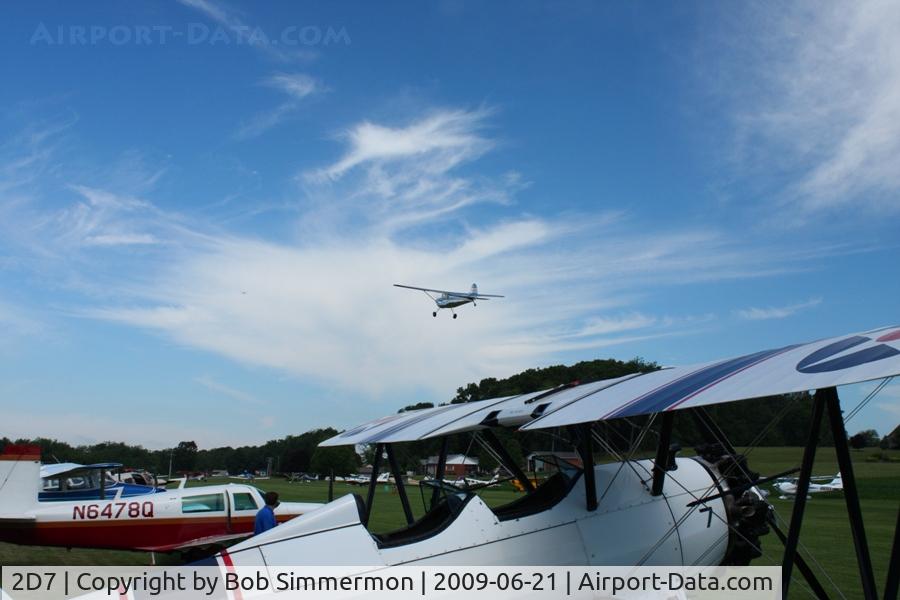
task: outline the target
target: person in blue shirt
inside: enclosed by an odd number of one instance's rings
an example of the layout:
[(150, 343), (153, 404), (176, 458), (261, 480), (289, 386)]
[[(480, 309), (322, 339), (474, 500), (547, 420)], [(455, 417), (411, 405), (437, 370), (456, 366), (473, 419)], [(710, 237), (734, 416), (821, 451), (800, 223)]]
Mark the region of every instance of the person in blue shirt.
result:
[(278, 524), (273, 510), (280, 504), (278, 498), (278, 492), (270, 491), (265, 493), (264, 498), (265, 504), (258, 512), (255, 518), (254, 535), (256, 535), (273, 528)]

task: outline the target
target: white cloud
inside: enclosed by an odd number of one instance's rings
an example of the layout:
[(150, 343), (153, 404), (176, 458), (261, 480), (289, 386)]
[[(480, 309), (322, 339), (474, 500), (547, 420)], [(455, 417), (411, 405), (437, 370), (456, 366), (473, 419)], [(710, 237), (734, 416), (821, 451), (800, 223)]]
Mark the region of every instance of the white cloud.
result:
[(815, 2), (754, 5), (755, 17), (735, 19), (734, 44), (739, 51), (724, 54), (723, 70), (728, 69), (732, 75), (722, 74), (737, 99), (737, 121), (746, 146), (740, 158), (743, 163), (758, 161), (759, 169), (786, 175), (788, 183), (781, 199), (803, 216), (839, 209), (865, 209), (871, 211), (900, 211), (900, 34), (900, 3), (888, 0), (852, 3), (827, 3)]
[[(633, 300), (661, 287), (787, 272), (829, 250), (771, 248), (746, 251), (746, 241), (711, 230), (658, 229), (615, 212), (542, 216), (523, 214), (511, 205), (523, 179), (513, 172), (493, 177), (467, 174), (465, 168), (497, 144), (485, 134), (486, 110), (433, 110), (398, 127), (367, 122), (348, 128), (344, 155), (324, 170), (330, 176), (303, 181), (296, 238), (278, 241), (212, 228), (205, 212), (202, 219), (161, 210), (148, 200), (149, 192), (131, 196), (86, 186), (73, 187), (78, 200), (61, 210), (57, 198), (45, 212), (10, 213), (18, 227), (32, 232), (32, 248), (49, 254), (46, 277), (83, 293), (83, 305), (68, 312), (145, 329), (186, 347), (201, 349), (247, 365), (264, 367), (307, 381), (357, 393), (369, 401), (421, 389), (442, 396), (461, 383), (490, 375), (500, 376), (557, 359), (560, 353), (601, 348), (696, 331), (696, 318), (635, 312)], [(460, 319), (430, 317), (433, 306), (424, 295), (394, 288), (393, 282), (465, 290), (476, 281), (484, 292), (508, 296), (461, 309)], [(249, 401), (251, 396), (207, 378), (196, 382), (216, 392)], [(470, 225), (466, 208), (481, 201), (506, 205), (478, 214), (477, 226)], [(156, 241), (147, 247), (133, 242)]]
[(265, 81), (266, 84), (281, 90), (298, 100), (303, 99), (313, 94), (324, 91), (323, 87), (319, 81), (308, 75), (301, 73), (281, 73), (272, 76)]
[(224, 395), (232, 399), (245, 404), (253, 406), (265, 405), (265, 402), (246, 392), (234, 388), (222, 383), (207, 375), (195, 377), (194, 381), (208, 389)]
[(760, 320), (781, 319), (789, 317), (799, 312), (818, 306), (822, 302), (822, 298), (813, 298), (805, 302), (798, 303), (777, 307), (767, 307), (763, 308), (753, 307), (734, 311), (739, 318), (747, 320)]
[(179, 0), (180, 3), (202, 13), (220, 26), (224, 27), (244, 45), (251, 47), (270, 57), (283, 62), (294, 61), (310, 61), (317, 57), (318, 53), (312, 50), (280, 47), (272, 42), (264, 32), (258, 28), (248, 24), (233, 10), (221, 3), (210, 0)]
[(280, 124), (291, 115), (301, 108), (303, 99), (328, 91), (317, 79), (302, 73), (281, 73), (273, 76), (263, 81), (264, 85), (277, 89), (288, 95), (290, 99), (277, 105), (273, 108), (256, 114), (246, 122), (242, 123), (235, 134), (235, 138), (243, 140), (258, 136)]
[(445, 173), (463, 161), (476, 158), (489, 149), (493, 144), (478, 133), (489, 111), (441, 110), (402, 127), (390, 127), (366, 121), (356, 125), (342, 134), (349, 144), (350, 148), (341, 159), (329, 167), (316, 171), (314, 175), (337, 179), (355, 167), (367, 163), (376, 168), (414, 157), (419, 163), (421, 172)]

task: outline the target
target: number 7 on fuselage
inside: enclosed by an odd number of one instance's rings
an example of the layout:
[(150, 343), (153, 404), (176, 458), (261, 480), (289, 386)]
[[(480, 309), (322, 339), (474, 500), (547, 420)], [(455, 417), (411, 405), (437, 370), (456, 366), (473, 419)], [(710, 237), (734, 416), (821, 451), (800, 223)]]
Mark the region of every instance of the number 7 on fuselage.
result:
[(437, 308), (433, 313), (433, 317), (437, 317), (437, 313), (442, 309), (448, 309), (452, 312), (454, 320), (457, 317), (454, 308), (470, 303), (476, 306), (476, 301), (481, 300), (487, 300), (491, 298), (502, 298), (505, 296), (492, 294), (479, 294), (477, 285), (473, 283), (469, 292), (456, 292), (399, 284), (394, 284), (395, 287), (410, 289), (420, 291), (428, 295), (435, 304)]

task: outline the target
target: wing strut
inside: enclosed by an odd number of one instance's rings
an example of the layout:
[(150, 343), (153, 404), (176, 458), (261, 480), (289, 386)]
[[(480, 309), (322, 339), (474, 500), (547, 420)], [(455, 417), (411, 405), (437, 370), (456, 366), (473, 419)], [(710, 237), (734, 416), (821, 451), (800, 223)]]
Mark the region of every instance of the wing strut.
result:
[(824, 389), (824, 397), (827, 408), (843, 483), (845, 501), (847, 507), (864, 596), (867, 599), (877, 600), (877, 594), (872, 564), (864, 528), (857, 487), (854, 475), (847, 437), (839, 399), (836, 388), (832, 387)]
[(491, 429), (486, 429), (475, 433), (481, 437), (502, 460), (502, 465), (515, 475), (516, 479), (518, 479), (528, 493), (534, 491), (534, 486), (531, 481), (511, 457)]
[(387, 453), (389, 464), (393, 475), (408, 526), (413, 524), (414, 519), (403, 481), (402, 475), (394, 453), (392, 444), (386, 444), (385, 446)]
[(817, 391), (814, 398), (813, 411), (808, 438), (804, 451), (789, 528), (782, 565), (782, 598), (787, 599), (792, 570), (796, 558), (800, 532), (815, 454), (818, 442), (821, 422), (824, 409), (824, 398), (821, 391)]
[(593, 440), (590, 423), (576, 426), (572, 426), (570, 429), (573, 439), (577, 442), (577, 451), (581, 458), (583, 467), (583, 474), (586, 498), (586, 509), (590, 512), (596, 511), (598, 504), (594, 467), (593, 444)]
[(659, 496), (662, 494), (666, 473), (669, 469), (671, 437), (674, 420), (674, 412), (668, 411), (662, 413), (662, 422), (659, 437), (656, 458), (654, 462), (651, 496)]
[(809, 435), (804, 452), (785, 549), (782, 567), (782, 587), (783, 598), (787, 598), (791, 572), (797, 557), (797, 547), (811, 476), (823, 413), (827, 411), (835, 446), (835, 450), (844, 484), (844, 493), (859, 570), (864, 600), (878, 600), (869, 548), (866, 540), (859, 500), (839, 398), (835, 387), (818, 389), (814, 395), (813, 412)]
[(890, 600), (898, 597), (898, 583), (900, 583), (900, 511), (898, 511), (898, 517), (895, 531), (893, 544), (886, 583), (884, 598), (886, 600)]
[(367, 527), (370, 518), (379, 474), (381, 459), (383, 451), (383, 444), (376, 444), (375, 451), (375, 455), (373, 459), (372, 469), (365, 507), (365, 520), (363, 525)]
[[(448, 436), (444, 436), (442, 440), (441, 447), (435, 474), (435, 480), (442, 485), (445, 475), (447, 454), (448, 450)], [(439, 500), (440, 493), (439, 490), (440, 488), (436, 486), (432, 493), (431, 506), (432, 508)]]

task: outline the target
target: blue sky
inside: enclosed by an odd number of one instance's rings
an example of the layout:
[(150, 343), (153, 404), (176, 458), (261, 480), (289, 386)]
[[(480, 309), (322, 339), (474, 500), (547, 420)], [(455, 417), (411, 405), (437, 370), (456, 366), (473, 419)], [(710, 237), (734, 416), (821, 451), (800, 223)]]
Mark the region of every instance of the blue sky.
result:
[[(321, 426), (346, 427), (417, 401), (446, 401), (460, 384), (531, 367), (603, 357), (685, 364), (897, 323), (900, 187), (900, 8), (890, 3), (717, 6), (700, 3), (495, 2), (371, 3), (249, 3), (185, 0), (177, 2), (20, 3), (5, 7), (0, 34), (0, 396), (4, 412), (0, 436), (52, 436), (78, 443), (121, 438), (158, 448), (193, 438), (202, 446), (259, 442)], [(394, 289), (394, 282), (467, 290), (471, 283), (508, 298), (433, 319), (425, 296)], [(900, 386), (892, 383), (847, 428), (887, 432), (900, 421)], [(849, 406), (874, 386), (868, 383), (844, 391)]]

